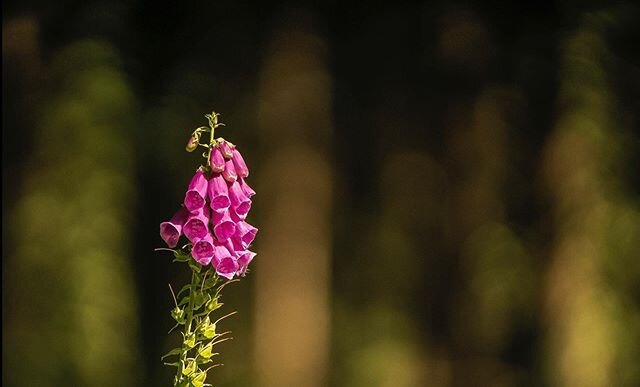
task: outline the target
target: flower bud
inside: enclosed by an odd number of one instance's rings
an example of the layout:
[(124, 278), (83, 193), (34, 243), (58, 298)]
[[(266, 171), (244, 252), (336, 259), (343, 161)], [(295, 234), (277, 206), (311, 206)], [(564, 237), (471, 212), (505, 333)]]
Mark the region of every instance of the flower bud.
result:
[(238, 177), (244, 178), (248, 176), (249, 175), (249, 171), (247, 166), (242, 156), (236, 147), (232, 151), (232, 158), (235, 168)]
[(194, 134), (191, 135), (185, 147), (185, 150), (188, 152), (193, 152), (197, 147), (199, 143), (199, 136), (194, 133)]
[(236, 181), (237, 179), (237, 174), (232, 160), (227, 160), (225, 163), (225, 169), (222, 173), (222, 174), (224, 178), (227, 182), (232, 183)]
[(231, 159), (233, 156), (231, 147), (228, 142), (227, 142), (223, 140), (219, 145), (221, 152), (225, 159)]
[(225, 168), (225, 161), (219, 146), (215, 145), (213, 149), (212, 148), (210, 162), (212, 171), (215, 172), (220, 173), (218, 172), (223, 172)]

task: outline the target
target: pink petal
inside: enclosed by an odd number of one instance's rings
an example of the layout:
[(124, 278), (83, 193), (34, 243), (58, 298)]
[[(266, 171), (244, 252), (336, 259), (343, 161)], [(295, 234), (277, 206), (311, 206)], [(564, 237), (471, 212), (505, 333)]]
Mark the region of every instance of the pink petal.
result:
[(218, 241), (222, 241), (226, 240), (236, 233), (236, 225), (232, 220), (228, 211), (220, 212), (213, 212), (214, 233)]
[(225, 165), (225, 161), (223, 157), (222, 153), (218, 146), (215, 146), (212, 151), (211, 154), (211, 160), (210, 158), (211, 167), (212, 171), (218, 173), (224, 171)]
[(204, 207), (208, 185), (208, 182), (204, 174), (201, 170), (198, 170), (191, 180), (189, 184), (187, 192), (186, 191), (184, 202), (185, 206), (189, 211), (193, 212), (203, 207)]
[(243, 191), (248, 198), (250, 198), (256, 194), (256, 192), (246, 183), (245, 179), (239, 179), (241, 187)]
[(213, 243), (213, 239), (209, 233), (205, 237), (199, 240), (194, 244), (191, 252), (193, 257), (196, 261), (202, 265), (206, 265), (210, 263), (214, 255), (215, 250)]
[(200, 239), (205, 237), (208, 233), (209, 214), (209, 210), (206, 208), (202, 208), (197, 211), (190, 214), (188, 219), (184, 225), (182, 231), (187, 238), (192, 242), (195, 242)]
[(237, 174), (232, 160), (227, 160), (225, 163), (225, 169), (222, 173), (222, 174), (224, 178), (227, 182), (232, 183), (236, 181), (237, 179)]
[(227, 159), (231, 159), (232, 157), (233, 156), (231, 147), (228, 142), (224, 141), (222, 141), (219, 145), (219, 147), (223, 156)]
[(209, 194), (210, 206), (213, 210), (218, 212), (226, 210), (230, 205), (230, 201), (228, 193), (228, 189), (227, 184), (221, 174), (217, 174), (209, 181), (208, 194)]
[(236, 172), (238, 177), (244, 178), (248, 176), (249, 175), (249, 171), (247, 166), (242, 156), (239, 151), (235, 147), (232, 151), (232, 158)]
[(243, 248), (247, 248), (251, 244), (255, 238), (258, 230), (257, 228), (244, 221), (240, 221), (236, 223), (236, 232), (234, 236), (238, 238), (241, 243)]
[(241, 188), (240, 184), (236, 181), (229, 185), (229, 195), (232, 207), (239, 216), (244, 216), (248, 213), (251, 208), (251, 201), (244, 193)]
[(186, 209), (182, 208), (174, 214), (170, 221), (162, 222), (160, 225), (160, 234), (162, 238), (165, 242), (170, 248), (174, 248), (177, 244), (182, 231), (183, 226), (188, 217), (189, 213)]
[(213, 265), (216, 269), (216, 271), (219, 275), (224, 277), (228, 279), (232, 279), (238, 269), (238, 264), (235, 258), (231, 254), (225, 246), (217, 244), (215, 244), (215, 253), (213, 261)]

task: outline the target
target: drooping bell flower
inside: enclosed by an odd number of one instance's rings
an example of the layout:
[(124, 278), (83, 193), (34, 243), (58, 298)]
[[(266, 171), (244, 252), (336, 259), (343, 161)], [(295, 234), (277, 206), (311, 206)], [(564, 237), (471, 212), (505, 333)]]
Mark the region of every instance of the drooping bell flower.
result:
[(242, 190), (239, 182), (235, 180), (229, 187), (229, 195), (231, 206), (240, 217), (245, 217), (251, 208), (251, 200), (246, 196)]
[(213, 237), (209, 234), (208, 234), (193, 244), (192, 250), (191, 252), (194, 259), (199, 263), (204, 266), (210, 263), (215, 253)]
[(208, 192), (211, 210), (212, 209), (217, 212), (221, 212), (226, 210), (230, 205), (230, 201), (228, 193), (228, 189), (227, 184), (221, 174), (216, 174), (209, 180)]
[(163, 240), (164, 240), (168, 247), (172, 248), (176, 247), (177, 244), (182, 231), (183, 226), (189, 216), (189, 212), (185, 208), (181, 208), (180, 210), (176, 212), (172, 218), (168, 221), (162, 222), (160, 225), (160, 234)]
[(232, 150), (232, 149), (228, 142), (224, 141), (223, 141), (219, 143), (219, 147), (224, 158), (226, 159), (230, 159), (233, 157)]
[(197, 241), (205, 237), (208, 233), (209, 213), (209, 208), (203, 207), (195, 212), (191, 213), (188, 218), (182, 229), (183, 234), (192, 242)]
[(226, 160), (225, 164), (225, 168), (223, 172), (222, 171), (222, 175), (227, 182), (232, 183), (236, 181), (237, 179), (237, 173), (235, 169), (235, 167), (232, 160)]
[(244, 221), (240, 221), (236, 223), (235, 232), (234, 236), (239, 240), (243, 248), (246, 249), (253, 241), (257, 235), (258, 229), (250, 224)]
[(223, 157), (222, 153), (218, 146), (214, 146), (214, 148), (212, 149), (210, 161), (212, 171), (218, 173), (223, 172), (225, 168), (225, 161)]
[(190, 181), (187, 192), (186, 191), (184, 202), (185, 206), (190, 212), (194, 212), (204, 206), (206, 202), (206, 198), (208, 183), (203, 171), (199, 169)]
[(235, 257), (234, 257), (224, 245), (216, 243), (215, 246), (215, 252), (213, 260), (213, 265), (215, 268), (218, 275), (222, 276), (228, 279), (232, 279), (237, 271), (239, 267)]
[(238, 177), (245, 178), (249, 175), (249, 171), (247, 166), (242, 156), (236, 147), (232, 151), (232, 158), (236, 172)]
[(250, 198), (256, 194), (256, 192), (248, 185), (244, 179), (238, 179), (238, 180), (243, 191), (248, 198)]
[(236, 233), (236, 224), (232, 220), (230, 215), (228, 210), (223, 212), (213, 212), (214, 233), (218, 241), (224, 241), (228, 239)]
[(246, 250), (241, 252), (237, 252), (237, 257), (238, 269), (236, 273), (237, 275), (244, 276), (250, 263), (257, 254), (248, 250)]

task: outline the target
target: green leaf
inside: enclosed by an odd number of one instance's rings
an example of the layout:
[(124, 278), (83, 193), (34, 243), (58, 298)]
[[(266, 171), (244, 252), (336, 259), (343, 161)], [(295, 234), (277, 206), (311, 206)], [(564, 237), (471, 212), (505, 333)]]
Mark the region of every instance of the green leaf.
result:
[(180, 290), (176, 295), (176, 297), (180, 297), (180, 295), (186, 290), (188, 290), (192, 287), (190, 286), (192, 285), (188, 284), (184, 286), (180, 289)]
[(176, 258), (172, 261), (175, 262), (188, 262), (191, 258), (191, 257), (188, 253), (181, 251), (175, 251), (174, 255), (175, 257)]
[(176, 362), (170, 363), (165, 362), (162, 364), (169, 366), (173, 366), (178, 367), (182, 364), (180, 362)]

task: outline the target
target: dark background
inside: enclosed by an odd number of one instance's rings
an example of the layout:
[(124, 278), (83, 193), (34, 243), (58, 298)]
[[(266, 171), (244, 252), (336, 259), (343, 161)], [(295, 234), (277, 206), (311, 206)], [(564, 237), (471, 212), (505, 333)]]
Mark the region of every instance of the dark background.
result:
[(247, 278), (225, 290), (225, 312), (238, 309), (239, 314), (223, 323), (236, 339), (220, 346), (222, 366), (208, 380), (218, 386), (635, 386), (640, 384), (640, 144), (637, 130), (640, 107), (640, 11), (632, 1), (596, 5), (583, 2), (451, 2), (351, 3), (83, 1), (12, 2), (3, 5), (3, 386), (83, 386), (169, 385), (173, 372), (159, 360), (177, 338), (168, 335), (172, 302), (167, 283), (177, 288), (188, 281), (188, 271), (154, 248), (161, 245), (157, 225), (172, 215), (200, 158), (183, 150), (189, 135), (212, 109), (223, 114), (220, 134), (240, 147), (252, 171), (249, 180), (257, 191), (251, 218), (260, 230), (254, 247), (258, 255)]

